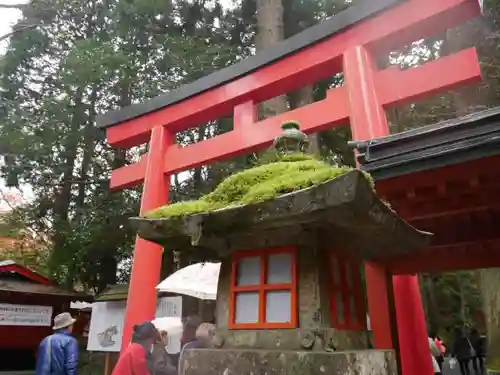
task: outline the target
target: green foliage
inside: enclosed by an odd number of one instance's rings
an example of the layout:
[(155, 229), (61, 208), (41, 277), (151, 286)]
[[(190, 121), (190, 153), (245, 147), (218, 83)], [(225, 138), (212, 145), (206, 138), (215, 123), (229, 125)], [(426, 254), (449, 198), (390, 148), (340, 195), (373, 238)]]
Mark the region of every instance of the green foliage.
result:
[(195, 201), (188, 201), (164, 206), (145, 215), (150, 219), (177, 216), (183, 216), (197, 213), (213, 211), (218, 209), (248, 204), (252, 204), (269, 200), (281, 195), (316, 185), (339, 176), (348, 172), (352, 168), (342, 167), (333, 167), (306, 155), (299, 154), (280, 158), (280, 161), (269, 163), (240, 172), (226, 179), (211, 193)]
[(464, 271), (459, 272), (438, 274), (425, 274), (421, 275), (421, 288), (425, 310), (427, 315), (427, 321), (431, 330), (440, 333), (443, 337), (448, 339), (448, 341), (452, 339), (452, 329), (458, 327), (477, 327), (477, 312), (482, 310), (482, 300), (477, 276), (476, 272)]
[(48, 267), (49, 247), (45, 237), (32, 232), (27, 225), (26, 208), (17, 208), (0, 215), (0, 260), (10, 260), (15, 262), (46, 276), (48, 275)]
[[(50, 249), (48, 263), (50, 276), (60, 282), (81, 285), (86, 289), (99, 291), (118, 280), (118, 264), (129, 259), (135, 235), (130, 227), (128, 217), (138, 214), (139, 196), (137, 189), (113, 194), (109, 191), (107, 178), (111, 170), (137, 159), (142, 150), (120, 151), (112, 150), (105, 141), (104, 133), (95, 128), (95, 119), (98, 113), (154, 97), (230, 64), (248, 53), (243, 47), (251, 43), (238, 40), (228, 44), (233, 28), (240, 22), (239, 9), (229, 12), (196, 1), (192, 2), (145, 0), (100, 2), (95, 0), (45, 1), (35, 0), (24, 9), (18, 32), (11, 38), (5, 55), (0, 58), (0, 150), (7, 160), (0, 174), (10, 185), (27, 184), (33, 188), (35, 199), (25, 210), (25, 227), (47, 238)], [(222, 120), (208, 124), (205, 135), (196, 129), (179, 135), (182, 144), (193, 143), (231, 129), (232, 125)], [(171, 196), (178, 199), (190, 194), (191, 186), (184, 185)], [(21, 26), (28, 23), (37, 25), (26, 29)]]

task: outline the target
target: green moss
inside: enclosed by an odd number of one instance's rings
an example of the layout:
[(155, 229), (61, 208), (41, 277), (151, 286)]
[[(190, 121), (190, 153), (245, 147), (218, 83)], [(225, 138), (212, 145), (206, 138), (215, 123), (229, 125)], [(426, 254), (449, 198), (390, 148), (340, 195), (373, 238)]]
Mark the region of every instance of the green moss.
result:
[(353, 168), (343, 167), (333, 167), (310, 156), (302, 154), (297, 154), (280, 157), (275, 161), (249, 169), (231, 176), (226, 179), (211, 193), (195, 201), (186, 201), (164, 206), (144, 215), (149, 219), (182, 216), (211, 211), (223, 208), (257, 203), (272, 199), (281, 195), (320, 184), (324, 182), (349, 172)]
[(258, 159), (254, 162), (255, 166), (259, 166), (272, 163), (279, 162), (290, 162), (311, 160), (315, 160), (320, 161), (320, 158), (311, 155), (307, 155), (302, 153), (291, 154), (285, 155), (279, 155), (275, 150), (271, 150), (262, 154)]

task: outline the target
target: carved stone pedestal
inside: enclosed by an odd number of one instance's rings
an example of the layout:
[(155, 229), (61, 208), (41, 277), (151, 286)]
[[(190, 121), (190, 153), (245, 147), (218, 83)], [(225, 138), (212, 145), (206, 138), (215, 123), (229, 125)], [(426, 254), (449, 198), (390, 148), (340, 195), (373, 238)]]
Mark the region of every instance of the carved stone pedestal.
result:
[(294, 351), (264, 350), (255, 350), (251, 349), (241, 350), (226, 350), (198, 349), (185, 352), (184, 371), (181, 375), (258, 375), (262, 374), (273, 375), (397, 375), (397, 370), (395, 356), (393, 351), (368, 350), (360, 351), (350, 351), (334, 353)]

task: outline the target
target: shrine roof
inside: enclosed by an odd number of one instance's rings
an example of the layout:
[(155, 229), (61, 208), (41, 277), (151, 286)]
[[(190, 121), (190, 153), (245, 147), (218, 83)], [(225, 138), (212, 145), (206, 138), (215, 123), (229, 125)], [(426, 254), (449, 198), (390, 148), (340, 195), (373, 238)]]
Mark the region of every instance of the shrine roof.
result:
[[(104, 302), (123, 301), (127, 300), (128, 296), (129, 284), (116, 284), (112, 285), (108, 285), (108, 287), (95, 298), (95, 302)], [(158, 292), (158, 296), (169, 296), (178, 295), (172, 293)]]
[(95, 302), (121, 301), (127, 299), (129, 286), (128, 284), (116, 284), (114, 285), (110, 285), (101, 293), (96, 297)]
[(54, 282), (50, 280), (44, 276), (26, 267), (12, 260), (4, 260), (0, 262), (0, 279), (6, 275), (18, 275), (25, 280), (45, 285), (54, 285)]
[(264, 51), (195, 81), (169, 93), (159, 96), (144, 102), (136, 104), (117, 110), (109, 112), (97, 118), (98, 126), (103, 128), (110, 127), (117, 124), (172, 105), (209, 90), (218, 87), (273, 63), (336, 34), (341, 33), (355, 24), (367, 19), (388, 8), (401, 2), (401, 0), (363, 0), (363, 1), (345, 10), (323, 22), (307, 29), (291, 37)]
[(37, 294), (55, 296), (63, 298), (77, 298), (82, 301), (90, 301), (94, 298), (84, 293), (65, 288), (58, 285), (44, 276), (12, 260), (4, 260), (0, 262), (0, 292), (12, 292), (26, 294)]
[(369, 173), (376, 180), (383, 180), (391, 178), (448, 166), (487, 157), (500, 155), (500, 106), (454, 119), (369, 141), (358, 145), (359, 154), (358, 160), (363, 170)]
[(0, 292), (4, 292), (15, 293), (44, 295), (72, 299), (70, 300), (76, 299), (84, 301), (92, 301), (92, 297), (83, 293), (70, 290), (54, 285), (44, 285), (28, 281), (9, 279), (5, 280), (0, 278)]

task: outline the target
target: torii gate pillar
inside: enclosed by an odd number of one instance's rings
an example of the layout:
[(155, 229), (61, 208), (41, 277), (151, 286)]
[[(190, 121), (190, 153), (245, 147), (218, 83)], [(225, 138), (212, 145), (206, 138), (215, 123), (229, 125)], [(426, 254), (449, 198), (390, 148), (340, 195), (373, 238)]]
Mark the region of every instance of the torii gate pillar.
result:
[[(350, 110), (350, 119), (352, 135), (354, 140), (369, 140), (389, 135), (389, 128), (385, 111), (378, 98), (375, 77), (376, 66), (371, 55), (368, 50), (360, 45), (345, 51), (343, 60), (345, 85), (348, 91)], [(400, 365), (403, 375), (432, 375), (434, 372), (431, 360), (427, 336), (427, 327), (418, 282), (417, 275), (399, 275), (392, 278), (400, 354)], [(370, 318), (376, 349), (390, 349), (395, 348), (395, 338), (392, 334), (391, 324), (394, 320), (387, 289), (392, 287), (384, 269), (376, 265), (366, 264), (365, 272)], [(385, 296), (385, 300), (380, 299), (381, 294)]]
[[(121, 349), (122, 353), (129, 344), (132, 334), (133, 325), (146, 320), (154, 320), (157, 307), (157, 295), (156, 286), (159, 282), (160, 278), (163, 248), (159, 245), (136, 236), (136, 238), (127, 303), (126, 315), (124, 325), (124, 331)], [(173, 143), (173, 137), (164, 126), (159, 126), (152, 130), (149, 145), (149, 151), (147, 155), (145, 170), (144, 187), (141, 202), (140, 211), (141, 215), (168, 203), (170, 182), (170, 175), (163, 173), (165, 154), (167, 150)]]

